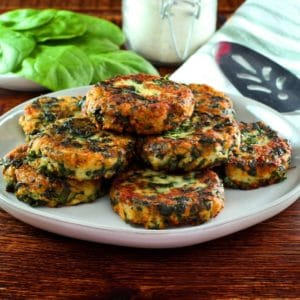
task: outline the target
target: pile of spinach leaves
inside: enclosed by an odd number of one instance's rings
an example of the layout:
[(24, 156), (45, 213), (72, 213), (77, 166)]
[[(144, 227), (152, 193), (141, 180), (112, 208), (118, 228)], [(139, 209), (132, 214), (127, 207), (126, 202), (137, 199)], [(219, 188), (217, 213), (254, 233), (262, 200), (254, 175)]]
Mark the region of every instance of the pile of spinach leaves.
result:
[(106, 20), (82, 14), (64, 10), (48, 9), (43, 10), (33, 9), (19, 9), (0, 14), (0, 74), (14, 73), (33, 81), (51, 90), (57, 90), (91, 84), (119, 75), (138, 73), (158, 74), (156, 69), (146, 60), (132, 51), (121, 50), (120, 46), (126, 41), (124, 35), (118, 26)]

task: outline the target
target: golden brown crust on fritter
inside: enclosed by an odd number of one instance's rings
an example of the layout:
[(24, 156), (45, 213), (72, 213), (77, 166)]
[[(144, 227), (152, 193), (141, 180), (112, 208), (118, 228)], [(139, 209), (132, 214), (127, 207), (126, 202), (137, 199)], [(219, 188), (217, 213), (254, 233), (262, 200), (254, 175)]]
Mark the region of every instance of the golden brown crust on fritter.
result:
[(145, 135), (154, 134), (158, 134), (164, 131), (173, 129), (179, 125), (192, 115), (194, 104), (193, 95), (190, 89), (184, 85), (179, 84), (162, 77), (144, 74), (121, 76), (101, 82), (96, 85), (88, 92), (85, 103), (83, 106), (83, 112), (87, 115), (94, 118), (104, 130), (110, 130), (118, 132), (132, 132)]
[(145, 163), (150, 166), (155, 170), (178, 171), (192, 171), (219, 165), (226, 162), (234, 149), (239, 146), (240, 140), (240, 134), (237, 122), (233, 118), (211, 117), (206, 114), (200, 114), (194, 113), (193, 117), (178, 128), (173, 131), (167, 132), (160, 136), (156, 136), (146, 137), (139, 142), (139, 152)]
[(192, 91), (194, 96), (195, 104), (194, 111), (199, 113), (203, 113), (207, 114), (212, 117), (216, 116), (225, 117), (233, 117), (234, 113), (233, 106), (232, 102), (228, 96), (221, 92), (216, 90), (208, 85), (202, 84), (190, 84), (189, 87)]
[(28, 139), (30, 139), (32, 135), (34, 135), (42, 131), (49, 125), (60, 119), (72, 117), (77, 117), (81, 115), (81, 102), (84, 97), (59, 96), (61, 97), (42, 97), (28, 104), (24, 109), (24, 114), (20, 117), (19, 122), (22, 128)]
[(15, 194), (18, 199), (33, 206), (46, 206), (51, 207), (76, 205), (82, 203), (87, 203), (96, 200), (99, 195), (102, 194), (101, 190), (102, 188), (100, 180), (90, 180), (80, 181), (69, 179), (64, 179), (52, 178), (39, 173), (29, 165), (25, 164), (16, 170), (16, 179), (17, 183), (15, 187)]
[(139, 147), (142, 158), (149, 165), (156, 170), (181, 171), (192, 171), (219, 165), (226, 162), (231, 154), (232, 150), (238, 147), (240, 142), (240, 134), (237, 123), (234, 117), (232, 102), (225, 94), (221, 93), (206, 85), (191, 84), (189, 85), (194, 95), (195, 105), (192, 117), (174, 130), (168, 132), (164, 132), (161, 136), (156, 136), (144, 137), (139, 143)]
[(23, 164), (23, 162), (27, 155), (28, 146), (26, 144), (22, 144), (15, 148), (5, 155), (5, 156), (2, 161), (3, 167), (3, 176), (5, 181), (7, 185), (7, 190), (10, 191), (10, 189), (13, 189), (14, 184), (16, 180), (16, 176), (15, 172), (16, 168), (17, 168)]
[(42, 169), (60, 176), (71, 178), (79, 180), (95, 179), (103, 177), (109, 178), (126, 167), (133, 153), (134, 143), (134, 139), (128, 136), (120, 135), (105, 131), (101, 131), (87, 118), (71, 118), (58, 121), (44, 131), (33, 139), (30, 144), (29, 154), (35, 158), (31, 164), (36, 168), (40, 170)]
[(123, 220), (133, 224), (142, 225), (147, 228), (154, 229), (160, 229), (173, 226), (188, 225), (195, 225), (203, 223), (216, 216), (224, 206), (224, 190), (221, 182), (216, 173), (210, 170), (195, 173), (193, 172), (183, 175), (169, 175), (165, 173), (148, 170), (137, 170), (124, 173), (115, 179), (110, 190), (110, 196), (113, 209), (118, 213)]
[(225, 174), (226, 172), (225, 184), (229, 187), (240, 189), (253, 189), (279, 182), (285, 179), (287, 170), (290, 166), (291, 156), (291, 147), (287, 140), (279, 137), (277, 133), (268, 126), (262, 122), (248, 123), (241, 122), (239, 126), (241, 133), (241, 146), (234, 154), (225, 166)]
[(67, 206), (94, 201), (98, 196), (102, 194), (102, 183), (98, 180), (89, 180), (80, 182), (76, 180), (68, 179), (61, 179), (57, 177), (50, 177), (40, 173), (28, 164), (28, 162), (31, 158), (27, 157), (27, 145), (22, 145), (10, 152), (4, 159), (5, 163), (3, 171), (4, 178), (7, 184), (7, 191), (14, 192), (17, 198), (21, 201), (33, 206), (46, 206), (50, 207)]

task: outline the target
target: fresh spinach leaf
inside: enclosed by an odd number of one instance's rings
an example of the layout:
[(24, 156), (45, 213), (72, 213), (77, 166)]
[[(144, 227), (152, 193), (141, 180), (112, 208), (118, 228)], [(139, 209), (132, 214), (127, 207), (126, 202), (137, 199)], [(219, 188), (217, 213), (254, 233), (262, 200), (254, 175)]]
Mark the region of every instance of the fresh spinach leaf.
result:
[(49, 22), (56, 14), (57, 10), (53, 9), (47, 9), (43, 10), (35, 9), (19, 9), (15, 10), (9, 11), (0, 15), (0, 24), (13, 30), (19, 30), (19, 31), (32, 29), (43, 25)]
[(48, 9), (44, 10), (30, 9), (20, 9), (0, 15), (0, 73), (14, 72), (26, 78), (34, 81), (52, 90), (56, 90), (94, 83), (118, 75), (134, 73), (144, 73), (157, 74), (156, 69), (142, 57), (130, 51), (120, 50), (119, 47), (125, 42), (125, 36), (118, 26), (108, 21), (99, 18), (64, 10)]
[(0, 27), (0, 74), (11, 72), (15, 71), (21, 63), (33, 50), (35, 46), (35, 42), (34, 39), (21, 33), (10, 30), (1, 26)]
[(93, 77), (92, 82), (93, 83), (113, 77), (117, 75), (121, 75), (137, 73), (141, 73), (158, 74), (157, 70), (147, 61), (145, 59), (133, 52), (124, 50), (120, 50), (114, 52), (104, 53), (92, 55), (89, 56), (92, 62), (94, 69), (94, 73)]
[(72, 44), (75, 45), (84, 51), (87, 55), (98, 54), (98, 53), (111, 52), (119, 50), (119, 47), (114, 43), (110, 40), (106, 38), (100, 38), (93, 36), (88, 35), (90, 34), (85, 34), (84, 36), (77, 38), (72, 41)]
[(44, 25), (30, 30), (30, 33), (35, 37), (38, 42), (43, 42), (48, 40), (67, 39), (73, 38), (84, 34), (87, 28), (86, 22), (84, 22), (79, 14), (70, 11), (62, 10), (58, 10), (55, 15), (50, 22)]
[(125, 36), (119, 27), (111, 22), (108, 21), (103, 19), (86, 15), (82, 14), (79, 14), (82, 21), (83, 22), (87, 25), (87, 33), (88, 33), (97, 37), (105, 38), (110, 40), (114, 43), (119, 46), (123, 44), (125, 41)]
[(17, 73), (26, 78), (34, 81), (51, 90), (57, 90), (90, 84), (93, 74), (93, 68), (91, 63), (86, 54), (76, 46), (70, 45), (65, 46), (37, 46), (32, 55), (24, 60), (22, 64), (22, 69)]
[(96, 54), (106, 52), (111, 52), (119, 50), (119, 47), (109, 39), (97, 37), (88, 33), (86, 33), (82, 36), (71, 39), (66, 40), (50, 41), (46, 42), (45, 45), (55, 46), (62, 45), (67, 45), (69, 44), (74, 45), (78, 47), (82, 50), (88, 55)]

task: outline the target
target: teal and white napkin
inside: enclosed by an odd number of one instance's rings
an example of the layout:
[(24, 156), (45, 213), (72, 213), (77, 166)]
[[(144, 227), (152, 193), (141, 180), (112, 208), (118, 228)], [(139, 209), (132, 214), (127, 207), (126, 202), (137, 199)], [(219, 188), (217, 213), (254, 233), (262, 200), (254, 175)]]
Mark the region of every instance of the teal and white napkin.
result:
[[(300, 79), (300, 0), (247, 0), (224, 25), (221, 29), (214, 34), (210, 40), (195, 53), (178, 69), (172, 74), (171, 79), (177, 81), (188, 83), (205, 83), (223, 91), (233, 94), (240, 94), (225, 77), (216, 63), (214, 57), (216, 46), (219, 41), (229, 41), (239, 43), (255, 50), (266, 56), (289, 70)], [(282, 115), (300, 129), (300, 110), (292, 113), (285, 113)]]

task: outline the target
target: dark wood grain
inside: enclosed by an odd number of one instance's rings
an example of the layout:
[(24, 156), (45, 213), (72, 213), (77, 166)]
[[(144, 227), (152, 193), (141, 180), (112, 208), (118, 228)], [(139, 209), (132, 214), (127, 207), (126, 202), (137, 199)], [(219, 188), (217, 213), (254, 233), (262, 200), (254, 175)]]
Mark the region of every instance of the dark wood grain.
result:
[(95, 297), (111, 299), (139, 299), (143, 297), (151, 299), (192, 299), (256, 297), (268, 298), (293, 298), (300, 295), (299, 283), (300, 269), (299, 265), (300, 203), (298, 202), (279, 215), (254, 227), (220, 239), (195, 246), (178, 249), (152, 250), (126, 248), (86, 242), (63, 237), (42, 231), (17, 221), (2, 211), (0, 213), (1, 239), (0, 262), (1, 260), (0, 295), (7, 297), (35, 297), (40, 298), (53, 297), (84, 297), (88, 299)]
[[(87, 242), (64, 237), (43, 231), (19, 221), (0, 209), (0, 299), (216, 299), (265, 298), (278, 299), (295, 299), (300, 297), (300, 287), (299, 283), (300, 273), (300, 202), (298, 201), (282, 213), (258, 225), (226, 237), (198, 245), (177, 249), (152, 250), (127, 248)], [(71, 9), (105, 17), (120, 24), (120, 1), (73, 0), (65, 1), (1, 0), (0, 11), (21, 7), (55, 7)], [(0, 89), (0, 115), (23, 101), (39, 95), (39, 93), (17, 92)], [(229, 16), (243, 1), (219, 0), (219, 15)], [(175, 68), (160, 68), (161, 74), (171, 73)]]

